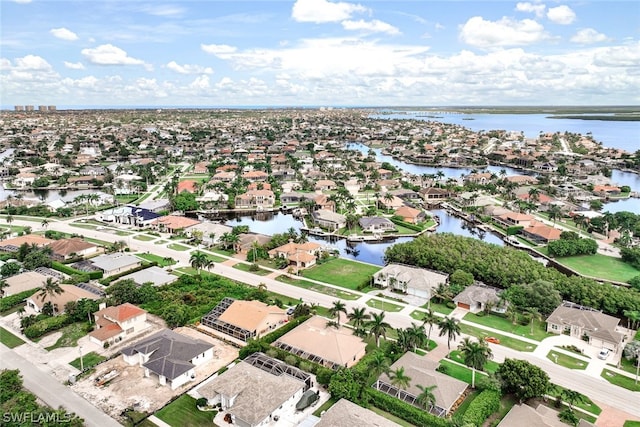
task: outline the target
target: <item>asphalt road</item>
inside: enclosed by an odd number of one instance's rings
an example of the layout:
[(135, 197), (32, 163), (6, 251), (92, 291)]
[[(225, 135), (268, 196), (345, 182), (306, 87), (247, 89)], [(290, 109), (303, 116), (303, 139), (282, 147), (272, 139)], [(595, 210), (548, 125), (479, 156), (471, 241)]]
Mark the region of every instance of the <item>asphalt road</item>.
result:
[(31, 391), (50, 407), (55, 408), (63, 407), (84, 419), (85, 425), (91, 427), (122, 427), (119, 423), (78, 395), (71, 389), (61, 384), (51, 376), (37, 368), (37, 367), (2, 344), (0, 344), (0, 368), (13, 370), (19, 369), (23, 379), (24, 387)]

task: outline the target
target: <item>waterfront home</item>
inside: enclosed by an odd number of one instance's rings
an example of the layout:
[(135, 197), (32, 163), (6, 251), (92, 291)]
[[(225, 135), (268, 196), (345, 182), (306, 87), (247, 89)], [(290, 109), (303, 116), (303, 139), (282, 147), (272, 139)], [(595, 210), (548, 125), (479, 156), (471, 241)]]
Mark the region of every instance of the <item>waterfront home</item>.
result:
[(430, 270), (398, 264), (390, 264), (373, 274), (372, 279), (372, 285), (397, 291), (427, 299), (431, 298), (433, 289), (437, 288), (439, 285), (447, 283), (448, 279), (448, 275)]
[(345, 227), (346, 225), (346, 218), (344, 215), (333, 212), (329, 210), (324, 209), (320, 209), (312, 212), (311, 215), (312, 219), (315, 224), (323, 228), (331, 231), (335, 231)]
[(271, 236), (261, 234), (257, 233), (242, 233), (238, 235), (239, 238), (238, 242), (234, 243), (234, 250), (236, 253), (245, 254), (255, 246), (253, 245), (263, 246), (267, 244), (271, 241)]
[(156, 230), (167, 233), (174, 234), (178, 233), (192, 226), (199, 224), (201, 221), (194, 219), (176, 215), (167, 215), (156, 219), (149, 224)]
[(426, 220), (426, 214), (423, 210), (413, 208), (405, 205), (400, 207), (395, 210), (394, 215), (402, 217), (403, 221), (413, 224), (417, 224)]
[(517, 226), (528, 227), (534, 219), (532, 215), (514, 212), (512, 211), (507, 213), (494, 217), (494, 220), (500, 224), (506, 227)]
[(313, 197), (313, 201), (315, 202), (315, 209), (326, 210), (333, 212), (335, 212), (336, 205), (334, 201), (330, 199), (329, 195), (323, 194), (318, 194)]
[(273, 191), (264, 189), (262, 190), (249, 190), (242, 194), (236, 196), (235, 201), (235, 207), (240, 209), (243, 208), (248, 208), (263, 209), (272, 208), (275, 204), (275, 195)]
[(294, 266), (298, 269), (305, 268), (315, 265), (317, 260), (317, 256), (322, 247), (320, 244), (312, 242), (298, 243), (291, 242), (273, 249), (268, 252), (271, 257), (276, 258), (284, 258), (288, 260), (289, 264)]
[(452, 193), (446, 189), (435, 187), (422, 188), (419, 192), (418, 192), (425, 202), (429, 204), (436, 204), (446, 200), (451, 197)]
[(220, 238), (223, 234), (232, 232), (232, 227), (222, 224), (206, 221), (188, 227), (183, 230), (188, 237), (193, 238), (200, 233), (202, 243), (209, 246), (216, 244), (220, 242)]
[(367, 233), (382, 233), (396, 231), (397, 229), (394, 223), (388, 219), (383, 217), (376, 217), (363, 217), (358, 220), (358, 222), (363, 232)]
[(539, 244), (547, 244), (552, 241), (559, 240), (562, 230), (553, 227), (545, 224), (541, 222), (533, 220), (528, 226), (521, 230), (522, 235), (529, 240)]

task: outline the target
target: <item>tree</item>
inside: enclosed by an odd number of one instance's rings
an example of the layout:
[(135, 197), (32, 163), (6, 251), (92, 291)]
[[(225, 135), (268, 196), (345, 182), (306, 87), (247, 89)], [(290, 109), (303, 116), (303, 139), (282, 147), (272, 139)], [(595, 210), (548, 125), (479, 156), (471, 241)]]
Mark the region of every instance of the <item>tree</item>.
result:
[(371, 313), (372, 319), (365, 323), (365, 326), (369, 328), (369, 333), (375, 337), (377, 347), (381, 346), (380, 345), (380, 335), (386, 339), (386, 331), (392, 327), (388, 323), (384, 321), (385, 317), (385, 312), (375, 313)]
[(492, 352), (488, 345), (485, 341), (472, 341), (468, 338), (464, 338), (463, 342), (458, 346), (465, 365), (472, 369), (472, 388), (475, 388), (475, 376), (476, 370), (483, 370), (486, 362), (493, 357)]
[(555, 204), (550, 206), (547, 212), (549, 219), (553, 221), (555, 227), (557, 219), (561, 218), (562, 214), (561, 207)]
[(418, 383), (417, 387), (421, 392), (416, 399), (416, 403), (426, 409), (430, 409), (435, 405), (436, 399), (435, 394), (432, 392), (436, 389), (437, 385), (427, 386), (423, 386)]
[(524, 360), (512, 359), (507, 358), (499, 367), (496, 373), (502, 384), (503, 391), (507, 393), (512, 393), (519, 399), (520, 403), (532, 398), (544, 396), (548, 389), (550, 383), (548, 375), (540, 368)]
[(353, 369), (341, 368), (332, 376), (329, 385), (329, 391), (331, 394), (332, 398), (337, 399), (344, 398), (353, 401), (358, 401), (362, 390), (362, 385), (356, 380)]
[(1, 266), (0, 269), (0, 275), (3, 277), (7, 277), (12, 276), (19, 273), (21, 268), (20, 264), (16, 262), (9, 262)]
[(197, 272), (198, 276), (201, 276), (201, 270), (204, 268), (210, 269), (213, 263), (204, 252), (197, 251), (192, 253), (189, 260), (191, 265)]
[(49, 221), (47, 219), (43, 219), (41, 223), (41, 226), (45, 229), (47, 229), (49, 224)]
[(357, 336), (362, 333), (364, 324), (370, 318), (369, 314), (365, 313), (365, 308), (360, 308), (354, 307), (351, 312), (347, 316), (352, 323)]
[(454, 340), (459, 336), (461, 332), (460, 325), (458, 320), (452, 317), (446, 317), (438, 323), (439, 330), (440, 328), (439, 336), (443, 336), (446, 335), (448, 340), (448, 348), (450, 351), (450, 343)]
[(534, 332), (534, 324), (535, 320), (541, 321), (542, 317), (540, 313), (537, 308), (533, 307), (528, 307), (524, 310), (529, 314), (530, 318), (530, 323), (531, 330), (530, 332), (532, 336)]
[(424, 315), (422, 319), (423, 323), (423, 326), (428, 324), (429, 326), (427, 336), (427, 347), (429, 346), (430, 338), (430, 336), (433, 326), (439, 322), (439, 318), (432, 309), (429, 309)]
[(386, 373), (388, 370), (390, 365), (389, 360), (383, 351), (379, 349), (373, 353), (373, 356), (370, 361), (368, 366), (369, 370), (373, 376), (377, 378), (379, 376), (383, 373)]
[(578, 392), (574, 390), (568, 389), (564, 389), (561, 394), (562, 398), (569, 404), (569, 409), (573, 411), (573, 404), (577, 403), (581, 403), (585, 402), (585, 396)]
[(541, 280), (536, 280), (535, 282), (527, 284), (516, 284), (507, 290), (509, 301), (516, 306), (521, 309), (529, 307), (536, 308), (543, 315), (548, 315), (559, 306), (562, 301), (559, 291), (555, 288), (552, 282)]
[(409, 387), (411, 379), (405, 372), (405, 368), (401, 366), (395, 370), (388, 373), (389, 379), (390, 377), (391, 384), (401, 389), (405, 389)]
[(4, 297), (5, 293), (5, 289), (10, 285), (4, 279), (0, 279), (0, 297)]
[(40, 289), (39, 298), (44, 301), (48, 297), (52, 297), (57, 294), (58, 295), (62, 294), (63, 290), (60, 286), (58, 282), (52, 279), (54, 278), (48, 277), (45, 282)]
[(11, 224), (14, 220), (14, 219), (13, 215), (9, 214), (7, 215), (6, 215), (5, 219), (7, 224), (10, 225), (11, 225)]
[(335, 301), (334, 301), (332, 306), (329, 310), (329, 314), (334, 317), (336, 318), (336, 322), (338, 327), (340, 326), (340, 313), (344, 313), (346, 317), (347, 311), (346, 306), (343, 301), (337, 300)]
[(417, 347), (423, 347), (427, 339), (423, 325), (418, 325), (412, 322), (410, 327), (406, 328), (406, 332), (408, 337), (410, 346), (413, 347), (414, 353), (417, 349)]

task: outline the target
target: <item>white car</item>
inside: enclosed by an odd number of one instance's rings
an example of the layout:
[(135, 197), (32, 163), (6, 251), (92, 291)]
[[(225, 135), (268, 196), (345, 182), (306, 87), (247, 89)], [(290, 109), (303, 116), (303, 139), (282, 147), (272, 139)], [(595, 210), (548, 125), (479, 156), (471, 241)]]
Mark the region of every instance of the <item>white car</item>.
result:
[(598, 358), (602, 360), (606, 360), (609, 354), (609, 350), (604, 348), (599, 352), (598, 357)]

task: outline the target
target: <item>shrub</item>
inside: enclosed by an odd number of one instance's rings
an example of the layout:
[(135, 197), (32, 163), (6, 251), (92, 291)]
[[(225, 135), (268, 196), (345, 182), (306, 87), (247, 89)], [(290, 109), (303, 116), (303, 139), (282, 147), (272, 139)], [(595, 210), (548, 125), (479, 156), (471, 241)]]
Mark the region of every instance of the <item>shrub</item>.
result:
[(368, 387), (365, 391), (365, 396), (373, 406), (390, 413), (414, 425), (422, 427), (446, 427), (450, 426), (450, 421), (436, 416), (415, 407), (398, 399)]
[(506, 232), (508, 236), (515, 235), (519, 233), (520, 231), (524, 229), (524, 227), (522, 226), (512, 226), (507, 228)]
[(574, 412), (569, 409), (565, 409), (558, 414), (558, 417), (561, 421), (571, 425), (575, 426), (579, 423), (579, 419), (575, 414)]
[(478, 426), (483, 424), (486, 419), (500, 408), (500, 403), (501, 393), (494, 390), (484, 390), (472, 401), (463, 416), (463, 422), (466, 424), (472, 424)]
[(196, 406), (199, 407), (203, 407), (207, 406), (208, 402), (208, 401), (206, 398), (202, 397), (196, 400)]
[(61, 315), (47, 318), (39, 321), (29, 326), (24, 329), (24, 334), (27, 338), (31, 339), (39, 337), (49, 332), (57, 330), (69, 324), (73, 323), (73, 319), (65, 314)]
[(38, 290), (37, 288), (25, 291), (24, 291), (17, 294), (6, 297), (0, 298), (0, 312), (3, 312), (12, 308), (20, 304), (24, 301), (29, 297), (36, 293)]

